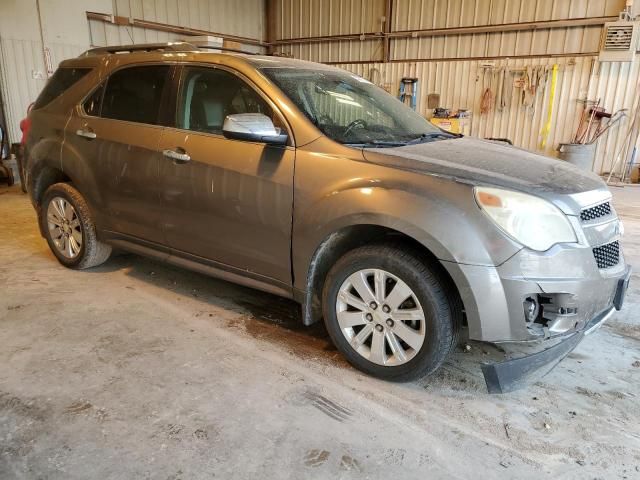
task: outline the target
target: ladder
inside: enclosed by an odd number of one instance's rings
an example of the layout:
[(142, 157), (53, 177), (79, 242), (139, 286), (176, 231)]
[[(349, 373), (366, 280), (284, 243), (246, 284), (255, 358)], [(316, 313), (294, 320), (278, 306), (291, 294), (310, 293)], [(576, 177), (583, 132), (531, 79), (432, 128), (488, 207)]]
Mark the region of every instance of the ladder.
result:
[(399, 99), (402, 103), (406, 103), (407, 98), (411, 99), (410, 100), (410, 107), (414, 110), (416, 110), (417, 102), (418, 82), (418, 78), (404, 77), (400, 79)]

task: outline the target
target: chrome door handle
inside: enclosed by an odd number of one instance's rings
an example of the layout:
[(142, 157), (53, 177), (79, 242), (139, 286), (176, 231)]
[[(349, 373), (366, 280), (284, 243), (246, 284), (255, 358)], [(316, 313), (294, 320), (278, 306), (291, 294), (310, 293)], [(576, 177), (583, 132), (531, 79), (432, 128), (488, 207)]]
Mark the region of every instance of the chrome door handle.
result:
[(163, 155), (168, 158), (172, 159), (178, 163), (184, 163), (188, 162), (192, 159), (191, 158), (187, 153), (183, 153), (177, 152), (173, 150), (163, 150)]
[(96, 133), (90, 130), (87, 130), (79, 129), (76, 131), (76, 135), (89, 139), (94, 139), (97, 137)]

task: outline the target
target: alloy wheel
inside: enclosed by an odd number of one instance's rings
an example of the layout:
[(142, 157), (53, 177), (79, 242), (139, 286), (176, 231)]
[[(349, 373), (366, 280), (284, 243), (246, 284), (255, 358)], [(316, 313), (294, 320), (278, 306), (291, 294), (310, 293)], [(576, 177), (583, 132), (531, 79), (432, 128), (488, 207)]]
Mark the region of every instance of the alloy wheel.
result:
[(66, 258), (72, 259), (78, 256), (81, 250), (83, 242), (83, 235), (81, 223), (77, 213), (73, 206), (65, 199), (61, 197), (54, 197), (49, 203), (47, 210), (47, 221), (49, 233), (52, 241), (58, 251)]
[(402, 279), (382, 269), (363, 269), (353, 273), (341, 284), (336, 301), (336, 313), (341, 332), (355, 351), (368, 360), (379, 365), (388, 366), (401, 365), (411, 360), (420, 350), (425, 340), (426, 332), (424, 312), (415, 293)]

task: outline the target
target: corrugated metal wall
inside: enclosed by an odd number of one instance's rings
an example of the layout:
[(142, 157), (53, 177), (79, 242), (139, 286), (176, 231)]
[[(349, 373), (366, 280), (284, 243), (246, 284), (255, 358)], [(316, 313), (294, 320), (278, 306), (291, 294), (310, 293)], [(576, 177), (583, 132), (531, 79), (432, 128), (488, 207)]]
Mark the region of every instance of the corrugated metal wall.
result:
[[(114, 0), (113, 15), (210, 31), (219, 33), (263, 40), (266, 34), (264, 0)], [(90, 20), (89, 25), (92, 45), (97, 46), (140, 43), (166, 42), (185, 38), (185, 35), (142, 28), (109, 24), (96, 20)], [(242, 45), (249, 51), (261, 51), (260, 46)]]
[[(42, 13), (45, 45), (49, 50), (54, 68), (64, 59), (76, 56), (91, 46), (96, 46), (169, 41), (185, 37), (185, 35), (114, 25), (95, 20), (87, 21), (85, 11), (90, 8), (104, 8), (109, 10), (97, 12), (204, 30), (262, 40), (266, 35), (264, 0), (109, 0), (88, 3), (83, 0), (65, 0), (67, 10), (63, 21), (68, 22), (76, 21), (75, 28), (64, 30), (76, 32), (79, 38), (72, 38), (70, 43), (58, 43), (56, 34), (47, 37), (51, 22), (59, 22), (60, 11), (50, 12), (44, 7)], [(11, 142), (17, 142), (21, 137), (19, 122), (25, 116), (29, 104), (34, 101), (46, 82), (47, 75), (39, 33), (37, 13), (35, 0), (23, 0), (19, 13), (9, 5), (0, 5), (0, 11), (7, 16), (16, 15), (11, 22), (25, 26), (24, 31), (14, 28), (11, 36), (6, 36), (6, 30), (0, 30), (0, 84)], [(262, 47), (242, 45), (246, 50), (257, 51)], [(56, 13), (56, 18), (48, 18), (47, 13)]]
[[(487, 61), (474, 58), (493, 58), (494, 66), (512, 69), (559, 64), (558, 82), (552, 114), (551, 130), (543, 153), (553, 155), (559, 143), (569, 141), (575, 132), (583, 109), (582, 99), (601, 99), (601, 104), (611, 111), (632, 106), (640, 77), (640, 58), (634, 63), (598, 63), (596, 58), (602, 29), (598, 25), (525, 31), (392, 39), (390, 51), (391, 63), (382, 63), (382, 40), (327, 42), (279, 46), (277, 50), (299, 58), (328, 63), (339, 63), (341, 67), (366, 77), (397, 94), (400, 78), (413, 75), (420, 79), (419, 111), (427, 116), (426, 97), (428, 93), (440, 93), (440, 104), (454, 110), (462, 108), (472, 111), (471, 134), (475, 136), (510, 138), (517, 146), (540, 151), (540, 134), (548, 112), (548, 87), (537, 97), (535, 109), (520, 107), (516, 98), (520, 90), (513, 88), (511, 105), (502, 111), (493, 110), (487, 114), (480, 114), (481, 94), (490, 83), (495, 88), (498, 82), (490, 70), (482, 67)], [(615, 16), (624, 6), (624, 0), (393, 0), (392, 31), (459, 27), (594, 17)], [(347, 0), (343, 2), (327, 0), (276, 0), (276, 40), (325, 35), (375, 33), (383, 30), (382, 18), (385, 14), (385, 0)], [(593, 170), (600, 173), (609, 169), (612, 157), (622, 143), (628, 122), (624, 119), (617, 128), (599, 142)], [(548, 55), (570, 55), (552, 59)]]
[[(0, 84), (2, 88), (2, 95), (7, 122), (9, 138), (12, 143), (20, 141), (21, 133), (19, 126), (20, 120), (26, 116), (28, 105), (35, 100), (47, 81), (47, 72), (43, 56), (42, 45), (41, 41), (0, 38)], [(48, 46), (51, 58), (51, 64), (55, 66), (63, 60), (79, 55), (82, 51), (86, 50), (86, 46), (51, 43)]]
[[(471, 135), (483, 138), (510, 138), (516, 145), (532, 150), (542, 151), (549, 155), (555, 155), (558, 144), (568, 142), (575, 133), (584, 105), (578, 101), (589, 90), (588, 98), (599, 99), (609, 112), (632, 107), (634, 91), (640, 80), (640, 62), (630, 63), (597, 63), (593, 57), (569, 57), (555, 59), (544, 58), (503, 60), (495, 63), (496, 67), (505, 67), (515, 71), (510, 75), (521, 76), (520, 70), (529, 66), (551, 66), (554, 62), (559, 64), (558, 77), (552, 115), (551, 128), (545, 149), (540, 148), (541, 132), (546, 121), (549, 101), (549, 88), (544, 89), (537, 97), (533, 108), (524, 108), (519, 102), (520, 89), (512, 89), (509, 96), (508, 107), (501, 111), (494, 107), (488, 114), (479, 114), (482, 91), (492, 82), (495, 93), (497, 84), (497, 70), (483, 68), (481, 61), (455, 61), (404, 63), (345, 64), (340, 66), (383, 86), (391, 86), (396, 94), (400, 79), (408, 75), (420, 78), (418, 111), (427, 116), (426, 95), (438, 91), (441, 95), (440, 104), (454, 109), (467, 109), (473, 112), (471, 120)], [(608, 171), (612, 156), (622, 142), (628, 123), (626, 119), (598, 143), (594, 172)]]

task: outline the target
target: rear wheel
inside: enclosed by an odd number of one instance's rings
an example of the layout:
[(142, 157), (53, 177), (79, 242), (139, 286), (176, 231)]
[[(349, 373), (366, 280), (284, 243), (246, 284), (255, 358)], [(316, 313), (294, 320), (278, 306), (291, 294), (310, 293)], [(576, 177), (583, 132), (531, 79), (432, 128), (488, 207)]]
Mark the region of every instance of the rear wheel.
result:
[(41, 226), (51, 250), (60, 263), (70, 268), (79, 269), (89, 268), (102, 264), (110, 257), (111, 247), (101, 242), (97, 238), (94, 222), (88, 206), (80, 193), (70, 184), (58, 183), (49, 187), (44, 194), (40, 214)]
[(332, 267), (326, 279), (323, 295), (323, 307), (326, 327), (335, 345), (355, 367), (371, 375), (389, 380), (406, 381), (427, 375), (440, 367), (455, 342), (453, 314), (443, 282), (437, 272), (416, 255), (393, 246), (381, 245), (362, 247), (349, 252)]

